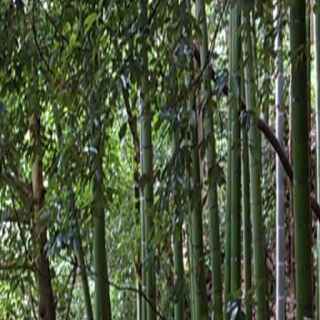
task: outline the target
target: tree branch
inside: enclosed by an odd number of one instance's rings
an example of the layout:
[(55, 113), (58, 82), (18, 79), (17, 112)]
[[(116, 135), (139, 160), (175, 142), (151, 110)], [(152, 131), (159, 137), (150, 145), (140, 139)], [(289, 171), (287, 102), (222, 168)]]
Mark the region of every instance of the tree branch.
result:
[(1, 211), (0, 212), (0, 223), (5, 222), (19, 223), (28, 224), (30, 223), (31, 216), (29, 212), (23, 209), (17, 209), (19, 210), (14, 209), (10, 210), (11, 209), (5, 209)]
[(20, 270), (27, 270), (34, 271), (34, 266), (26, 262), (20, 263), (16, 261), (11, 261), (9, 262), (1, 262), (0, 265), (0, 270), (3, 271)]
[[(257, 126), (259, 130), (263, 133), (265, 137), (269, 142), (270, 143), (277, 154), (288, 177), (292, 185), (293, 181), (293, 172), (292, 167), (285, 152), (281, 146), (278, 140), (273, 133), (269, 126), (261, 119), (257, 119)], [(317, 220), (320, 220), (320, 207), (313, 195), (310, 195), (310, 201), (311, 207)]]
[(156, 306), (154, 305), (153, 304), (145, 294), (144, 292), (140, 290), (133, 287), (127, 286), (121, 286), (112, 282), (108, 281), (109, 285), (110, 285), (116, 289), (118, 290), (129, 291), (140, 294), (152, 308), (157, 315), (158, 315), (159, 319), (164, 320), (166, 320), (166, 317), (164, 316), (158, 311)]
[(29, 204), (32, 200), (32, 193), (30, 185), (23, 181), (22, 181), (15, 176), (11, 174), (2, 173), (1, 175), (0, 173), (0, 181), (2, 180), (5, 184), (9, 186), (16, 192), (17, 192), (19, 196), (24, 203), (25, 204)]

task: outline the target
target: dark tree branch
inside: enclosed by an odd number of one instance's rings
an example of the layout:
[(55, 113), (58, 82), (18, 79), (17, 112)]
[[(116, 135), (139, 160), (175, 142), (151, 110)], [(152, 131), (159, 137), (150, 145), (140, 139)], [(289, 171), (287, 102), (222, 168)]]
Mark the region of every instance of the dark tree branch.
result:
[(11, 261), (9, 262), (1, 262), (0, 265), (0, 270), (3, 271), (21, 270), (27, 270), (34, 271), (34, 266), (27, 262), (22, 262), (22, 263), (15, 261)]
[(72, 274), (71, 287), (71, 292), (67, 308), (66, 317), (66, 318), (64, 319), (69, 320), (70, 316), (71, 305), (73, 296), (73, 293), (76, 281), (77, 273), (77, 263), (75, 263), (74, 267), (70, 274), (70, 276), (67, 282), (67, 284), (70, 280)]
[(44, 64), (46, 69), (51, 77), (52, 76), (55, 75), (54, 74), (52, 70), (48, 61), (44, 56), (44, 55), (40, 47), (38, 40), (37, 32), (35, 24), (35, 4), (33, 4), (32, 11), (32, 30), (34, 41), (40, 60), (42, 60)]
[[(262, 132), (273, 148), (277, 154), (288, 177), (292, 185), (293, 181), (293, 172), (292, 167), (285, 152), (281, 146), (279, 142), (268, 125), (261, 119), (257, 119), (257, 125), (258, 129)], [(310, 201), (311, 207), (317, 220), (320, 220), (320, 207), (313, 195), (310, 195)]]
[[(258, 129), (262, 132), (269, 143), (270, 143), (277, 154), (289, 179), (292, 185), (293, 181), (293, 172), (292, 167), (289, 161), (285, 151), (284, 151), (276, 137), (273, 133), (270, 127), (261, 119), (257, 119), (257, 125)], [(314, 196), (310, 195), (310, 200), (311, 208), (315, 215), (316, 219), (320, 221), (320, 207), (317, 201)], [(193, 47), (193, 57), (198, 65), (200, 61), (199, 49), (195, 44)], [(246, 112), (246, 106), (245, 102), (241, 98), (240, 104), (240, 108), (242, 112)], [(221, 92), (226, 96), (228, 96), (229, 90), (227, 82)], [(210, 74), (214, 82), (216, 82), (215, 73), (211, 64), (210, 67)]]
[(30, 184), (27, 183), (22, 181), (17, 177), (15, 175), (4, 173), (0, 174), (0, 182), (2, 179), (2, 182), (6, 185), (11, 187), (18, 195), (21, 199), (25, 205), (31, 203), (32, 201), (32, 192)]
[(113, 287), (118, 290), (127, 291), (129, 291), (140, 294), (152, 308), (159, 318), (159, 319), (164, 320), (166, 320), (166, 317), (164, 316), (158, 311), (156, 306), (154, 305), (153, 304), (145, 294), (144, 292), (140, 290), (133, 287), (127, 286), (121, 286), (112, 282), (109, 281), (108, 283)]
[(29, 211), (22, 209), (5, 209), (1, 211), (0, 212), (0, 223), (5, 222), (17, 223), (28, 224), (30, 223), (31, 216), (30, 211)]
[(138, 153), (138, 157), (136, 160), (140, 161), (139, 160), (139, 137), (137, 125), (137, 121), (136, 116), (133, 115), (132, 109), (130, 105), (129, 98), (129, 94), (126, 81), (125, 79), (121, 79), (122, 92), (124, 101), (124, 103), (128, 117), (128, 122), (130, 130), (132, 135), (134, 146), (136, 157)]

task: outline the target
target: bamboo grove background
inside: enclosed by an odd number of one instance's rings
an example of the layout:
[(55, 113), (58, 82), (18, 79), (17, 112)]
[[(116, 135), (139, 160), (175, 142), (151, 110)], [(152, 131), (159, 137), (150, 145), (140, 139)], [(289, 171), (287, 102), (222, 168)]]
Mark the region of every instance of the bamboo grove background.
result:
[(133, 319), (139, 320), (276, 319), (320, 319), (320, 94), (320, 1), (189, 0), (91, 1), (2, 0), (0, 13), (0, 319), (86, 319), (90, 320)]

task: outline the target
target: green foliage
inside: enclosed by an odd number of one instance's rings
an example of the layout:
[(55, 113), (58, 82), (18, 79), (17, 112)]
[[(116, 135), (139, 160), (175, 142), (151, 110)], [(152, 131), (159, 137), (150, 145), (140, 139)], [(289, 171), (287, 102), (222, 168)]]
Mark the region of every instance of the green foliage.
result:
[[(80, 244), (76, 231), (76, 217), (78, 218), (91, 299), (95, 295), (93, 246), (94, 236), (93, 181), (98, 150), (103, 154), (103, 188), (101, 196), (106, 220), (106, 239), (113, 320), (134, 319), (136, 315), (136, 295), (137, 275), (141, 246), (141, 234), (139, 198), (134, 189), (136, 185), (141, 188), (149, 178), (141, 175), (135, 139), (140, 140), (141, 83), (144, 78), (152, 113), (153, 163), (152, 180), (154, 191), (154, 221), (156, 226), (152, 244), (155, 249), (155, 274), (158, 284), (157, 311), (169, 320), (173, 314), (173, 302), (178, 293), (174, 285), (172, 233), (182, 220), (183, 264), (185, 271), (185, 309), (190, 306), (190, 253), (188, 249), (190, 198), (190, 178), (188, 173), (192, 149), (197, 142), (191, 142), (189, 122), (191, 115), (187, 102), (200, 106), (199, 100), (191, 101), (193, 95), (199, 96), (203, 70), (195, 64), (193, 78), (186, 82), (194, 49), (188, 44), (186, 25), (190, 28), (192, 39), (199, 41), (204, 35), (194, 13), (194, 1), (190, 1), (193, 10), (184, 14), (186, 1), (147, 1), (149, 13), (144, 24), (141, 18), (139, 2), (130, 0), (86, 2), (72, 1), (23, 1), (24, 6), (18, 6), (19, 1), (3, 0), (0, 9), (0, 97), (0, 319), (34, 319), (39, 299), (34, 262), (34, 246), (31, 234), (34, 220), (32, 208), (31, 184), (33, 153), (30, 118), (35, 112), (41, 115), (41, 140), (43, 149), (44, 201), (40, 216), (48, 230), (48, 240), (45, 249), (50, 262), (58, 319), (81, 319), (86, 312), (77, 254)], [(213, 112), (216, 143), (216, 178), (220, 234), (223, 244), (227, 233), (225, 212), (228, 141), (229, 137), (227, 130), (229, 98), (224, 98), (227, 81), (228, 57), (227, 50), (228, 18), (229, 6), (224, 7), (223, 1), (206, 1), (209, 47), (208, 59), (215, 72), (215, 79), (207, 79), (213, 95), (207, 105)], [(267, 108), (273, 105), (272, 60), (275, 55), (272, 41), (274, 33), (271, 1), (264, 1), (260, 8), (257, 1), (249, 0), (241, 3), (255, 9), (256, 79), (257, 102)], [(270, 248), (274, 245), (274, 204), (272, 155), (263, 150), (265, 155), (262, 193), (264, 222), (267, 227), (266, 237)], [(204, 213), (204, 253), (209, 251), (207, 204), (208, 194), (208, 180), (201, 140), (200, 144), (201, 172), (199, 203)], [(177, 150), (173, 153), (170, 148), (175, 131), (180, 132)], [(289, 65), (288, 40), (285, 37), (285, 65)], [(147, 48), (148, 67), (143, 63), (142, 46)], [(179, 206), (174, 198), (177, 187), (180, 191)], [(210, 258), (205, 256), (206, 269), (211, 268)], [(172, 214), (178, 208), (180, 213), (179, 220)], [(222, 256), (227, 253), (222, 245)], [(268, 116), (273, 120), (273, 111)]]

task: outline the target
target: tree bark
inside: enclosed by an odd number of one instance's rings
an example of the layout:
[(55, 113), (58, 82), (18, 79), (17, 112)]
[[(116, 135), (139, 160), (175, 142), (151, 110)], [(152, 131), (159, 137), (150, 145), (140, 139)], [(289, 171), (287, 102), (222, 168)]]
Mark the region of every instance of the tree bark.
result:
[(44, 205), (44, 200), (45, 192), (43, 182), (42, 153), (41, 137), (40, 133), (41, 129), (40, 114), (34, 113), (31, 118), (30, 124), (30, 128), (33, 138), (33, 151), (34, 161), (32, 167), (32, 184), (33, 206), (33, 217), (32, 230), (33, 244), (35, 247), (35, 254), (36, 274), (38, 283), (39, 295), (39, 304), (38, 315), (40, 320), (56, 320), (55, 308), (55, 304), (52, 286), (49, 262), (45, 248), (47, 244), (47, 230), (46, 221), (41, 221), (41, 211)]

